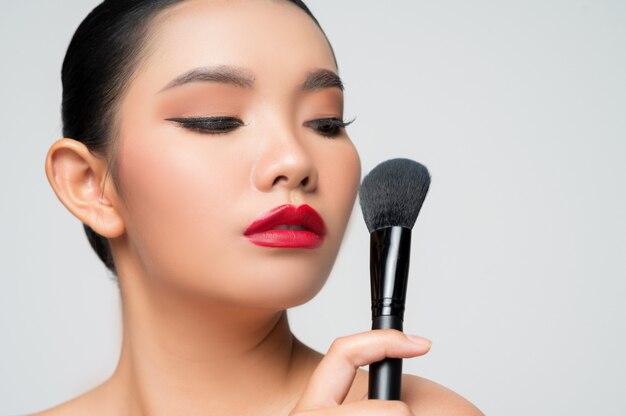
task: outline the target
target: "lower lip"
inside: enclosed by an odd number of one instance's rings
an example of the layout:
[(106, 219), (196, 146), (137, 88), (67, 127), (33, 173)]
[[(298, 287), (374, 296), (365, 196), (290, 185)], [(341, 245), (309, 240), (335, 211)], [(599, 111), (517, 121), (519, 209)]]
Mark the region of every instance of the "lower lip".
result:
[(251, 234), (246, 236), (251, 243), (264, 247), (287, 248), (307, 248), (309, 249), (316, 248), (322, 245), (324, 237), (309, 231), (303, 230), (267, 230), (267, 231)]

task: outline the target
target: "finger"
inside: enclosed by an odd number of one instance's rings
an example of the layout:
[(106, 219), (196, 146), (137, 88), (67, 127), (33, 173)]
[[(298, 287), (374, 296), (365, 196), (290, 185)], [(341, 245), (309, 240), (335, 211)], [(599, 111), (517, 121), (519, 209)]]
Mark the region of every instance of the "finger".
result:
[(295, 409), (307, 409), (336, 406), (343, 402), (353, 382), (357, 369), (361, 366), (382, 360), (387, 357), (396, 358), (407, 358), (422, 355), (429, 352), (431, 342), (418, 336), (413, 342), (403, 332), (393, 329), (378, 329), (338, 338), (334, 341), (325, 356), (314, 371), (300, 400)]
[(382, 415), (389, 416), (415, 416), (409, 406), (404, 402), (396, 400), (364, 400), (350, 403), (334, 407), (326, 407), (315, 409), (292, 411), (289, 416), (352, 416), (356, 415), (363, 416), (378, 416)]

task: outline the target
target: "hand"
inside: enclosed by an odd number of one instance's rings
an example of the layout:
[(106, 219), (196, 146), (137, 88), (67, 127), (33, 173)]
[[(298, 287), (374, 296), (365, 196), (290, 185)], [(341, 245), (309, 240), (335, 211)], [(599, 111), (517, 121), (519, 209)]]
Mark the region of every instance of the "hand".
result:
[(414, 414), (405, 402), (394, 400), (362, 400), (346, 404), (342, 404), (348, 393), (355, 377), (358, 368), (382, 360), (387, 357), (396, 358), (408, 358), (426, 354), (430, 348), (430, 341), (420, 337), (416, 337), (416, 341), (411, 341), (403, 332), (393, 329), (378, 329), (338, 338), (334, 341), (310, 378), (303, 394), (289, 416), (331, 416), (352, 415), (369, 416), (367, 415), (406, 416)]

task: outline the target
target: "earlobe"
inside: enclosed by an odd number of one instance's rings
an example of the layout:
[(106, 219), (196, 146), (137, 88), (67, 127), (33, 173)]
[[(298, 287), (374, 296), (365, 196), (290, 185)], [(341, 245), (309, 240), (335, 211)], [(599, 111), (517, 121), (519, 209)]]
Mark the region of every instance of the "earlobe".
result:
[(46, 156), (45, 169), (48, 180), (58, 198), (73, 215), (89, 226), (97, 233), (107, 238), (114, 238), (120, 236), (124, 231), (125, 227), (116, 202), (115, 190), (110, 175), (107, 175), (107, 161), (103, 158), (98, 158), (91, 153), (84, 144), (72, 139), (64, 138), (56, 141), (50, 148)]

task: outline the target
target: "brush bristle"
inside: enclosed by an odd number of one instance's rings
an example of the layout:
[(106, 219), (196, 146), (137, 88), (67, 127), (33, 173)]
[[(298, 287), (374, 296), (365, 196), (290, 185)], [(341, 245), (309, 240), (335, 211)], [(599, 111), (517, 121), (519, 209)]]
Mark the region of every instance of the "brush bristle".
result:
[(364, 178), (359, 191), (359, 198), (360, 204), (366, 224), (370, 233), (383, 227), (400, 226), (411, 229), (414, 225), (427, 193), (430, 185), (430, 174), (425, 166), (413, 160), (402, 158), (397, 158), (380, 163)]

